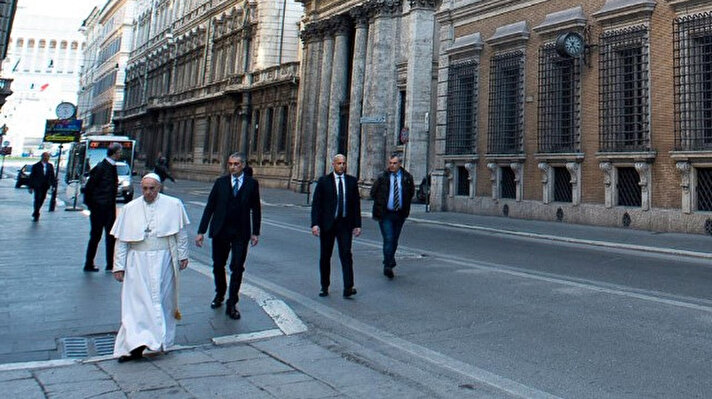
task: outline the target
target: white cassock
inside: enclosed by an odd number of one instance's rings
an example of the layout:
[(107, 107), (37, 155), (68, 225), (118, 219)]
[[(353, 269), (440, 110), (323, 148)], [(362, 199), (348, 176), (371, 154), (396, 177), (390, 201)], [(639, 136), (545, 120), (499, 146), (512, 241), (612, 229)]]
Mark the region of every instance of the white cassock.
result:
[(110, 233), (117, 238), (113, 272), (125, 271), (121, 295), (121, 326), (116, 339), (114, 349), (114, 357), (129, 355), (131, 350), (143, 345), (154, 351), (163, 350), (173, 345), (175, 334), (177, 305), (177, 278), (179, 267), (179, 261), (188, 258), (188, 242), (186, 228), (189, 222), (184, 206), (179, 199), (159, 193), (153, 203), (149, 204), (144, 201), (143, 196), (132, 201), (122, 208)]

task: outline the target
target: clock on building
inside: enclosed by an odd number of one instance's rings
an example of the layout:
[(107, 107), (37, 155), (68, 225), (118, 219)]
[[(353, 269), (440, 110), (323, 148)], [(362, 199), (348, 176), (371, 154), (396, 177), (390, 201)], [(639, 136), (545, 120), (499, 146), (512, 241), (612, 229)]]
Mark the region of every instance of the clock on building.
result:
[(586, 47), (583, 36), (581, 34), (574, 32), (567, 32), (558, 36), (556, 43), (556, 52), (563, 57), (572, 58), (577, 58), (582, 56)]
[(61, 102), (56, 108), (56, 116), (60, 119), (70, 119), (74, 117), (76, 113), (76, 106), (69, 102)]

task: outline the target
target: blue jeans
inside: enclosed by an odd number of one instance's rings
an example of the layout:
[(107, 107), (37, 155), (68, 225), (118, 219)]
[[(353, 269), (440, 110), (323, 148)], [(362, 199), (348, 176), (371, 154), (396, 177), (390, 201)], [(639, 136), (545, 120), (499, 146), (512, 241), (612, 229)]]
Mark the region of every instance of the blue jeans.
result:
[(395, 255), (398, 246), (398, 242), (405, 219), (395, 212), (386, 211), (379, 221), (379, 225), (383, 239), (383, 259), (384, 268), (392, 268), (396, 266)]

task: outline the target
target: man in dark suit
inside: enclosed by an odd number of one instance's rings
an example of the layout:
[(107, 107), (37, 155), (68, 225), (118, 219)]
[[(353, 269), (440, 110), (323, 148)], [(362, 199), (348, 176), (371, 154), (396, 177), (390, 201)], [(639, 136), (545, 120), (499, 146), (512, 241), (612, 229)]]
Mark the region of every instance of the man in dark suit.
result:
[(116, 166), (116, 162), (120, 159), (122, 146), (118, 143), (111, 143), (107, 150), (107, 157), (91, 169), (84, 191), (84, 202), (90, 210), (90, 222), (91, 226), (90, 239), (87, 248), (84, 268), (84, 272), (96, 272), (100, 270), (94, 265), (94, 260), (103, 231), (105, 231), (106, 271), (110, 273), (113, 269), (113, 259), (115, 243), (115, 239), (110, 233), (116, 217), (116, 199), (118, 188), (118, 176)]
[(212, 249), (213, 269), (216, 291), (215, 297), (211, 303), (211, 308), (219, 308), (224, 300), (227, 287), (225, 268), (228, 256), (231, 252), (230, 268), (231, 274), (229, 286), (226, 314), (233, 319), (240, 319), (240, 313), (237, 308), (238, 298), (249, 243), (253, 246), (257, 245), (260, 232), (261, 218), (261, 208), (258, 181), (244, 174), (245, 158), (241, 154), (235, 153), (230, 155), (227, 162), (229, 174), (221, 177), (215, 181), (202, 216), (195, 242), (198, 247), (202, 247), (205, 233), (210, 225), (209, 236), (212, 240)]
[(402, 161), (399, 155), (393, 154), (389, 159), (387, 170), (380, 174), (371, 189), (370, 193), (373, 203), (372, 218), (378, 221), (383, 239), (383, 274), (390, 279), (394, 278), (393, 268), (396, 266), (395, 255), (398, 246), (398, 242), (404, 222), (409, 215), (411, 204), (415, 189), (413, 176), (402, 167)]
[(56, 179), (53, 166), (49, 161), (50, 157), (50, 152), (43, 152), (41, 156), (41, 160), (32, 166), (29, 181), (29, 192), (34, 194), (34, 209), (32, 215), (33, 221), (37, 222), (39, 220), (40, 212), (39, 212), (46, 198), (47, 193), (50, 187), (54, 186)]
[(339, 256), (342, 268), (344, 290), (342, 295), (347, 298), (357, 293), (354, 287), (354, 281), (352, 251), (352, 235), (358, 237), (361, 232), (361, 223), (360, 200), (357, 181), (356, 177), (345, 174), (346, 166), (346, 159), (344, 155), (338, 153), (332, 160), (333, 172), (319, 178), (315, 190), (312, 203), (311, 218), (312, 234), (320, 238), (320, 259), (319, 263), (321, 286), (320, 296), (327, 296), (330, 283), (330, 262), (335, 241), (338, 242)]

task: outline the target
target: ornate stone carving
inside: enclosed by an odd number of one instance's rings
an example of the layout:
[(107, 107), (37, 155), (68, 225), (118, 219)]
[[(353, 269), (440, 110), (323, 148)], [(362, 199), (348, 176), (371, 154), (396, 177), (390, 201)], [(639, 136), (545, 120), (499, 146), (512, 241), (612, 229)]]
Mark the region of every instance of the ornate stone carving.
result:
[(492, 194), (491, 192), (492, 199), (499, 199), (499, 183), (498, 179), (499, 165), (493, 162), (487, 164), (487, 167), (490, 171), (490, 176), (491, 186)]
[(344, 16), (340, 15), (335, 17), (331, 18), (331, 30), (334, 35), (346, 35), (350, 32), (351, 28), (351, 22)]
[(469, 163), (465, 163), (464, 168), (467, 170), (468, 174), (468, 179), (470, 183), (469, 186), (469, 196), (470, 198), (474, 198), (476, 189), (476, 183), (475, 174), (476, 164), (473, 162), (467, 162)]
[(580, 164), (576, 162), (569, 162), (565, 165), (570, 174), (571, 180), (570, 180), (572, 187), (572, 205), (579, 205), (581, 200), (581, 188), (579, 183), (580, 181), (580, 170), (581, 172)]
[(409, 0), (411, 9), (425, 9), (434, 10), (437, 6), (437, 1), (435, 0)]
[(304, 43), (309, 43), (318, 41), (321, 38), (322, 34), (320, 27), (318, 23), (310, 23), (305, 26), (300, 33), (301, 38)]
[(551, 167), (549, 163), (545, 162), (541, 162), (536, 166), (541, 170), (542, 174), (541, 178), (542, 188), (542, 202), (545, 204), (549, 204), (551, 201), (551, 196), (552, 188), (549, 182), (549, 176), (551, 172)]
[(448, 181), (447, 185), (448, 197), (453, 197), (454, 195), (454, 183), (455, 167), (453, 163), (449, 162), (445, 164), (445, 171), (446, 177)]
[(692, 209), (692, 194), (691, 190), (692, 182), (692, 167), (690, 162), (685, 161), (681, 161), (676, 163), (676, 167), (679, 171), (681, 175), (681, 183), (680, 183), (682, 194), (681, 210), (685, 213), (691, 213)]
[(640, 179), (639, 184), (641, 188), (641, 208), (644, 210), (650, 210), (650, 164), (646, 162), (636, 162), (634, 166), (637, 171), (638, 171)]
[(381, 16), (386, 17), (391, 17), (396, 16), (400, 14), (402, 9), (402, 0), (377, 0), (367, 3), (373, 11), (375, 17)]
[(368, 26), (369, 19), (371, 14), (369, 9), (365, 6), (358, 6), (349, 10), (349, 14), (353, 20), (356, 28), (362, 28)]
[(613, 182), (614, 178), (613, 174), (614, 174), (613, 166), (611, 162), (599, 162), (599, 168), (603, 171), (604, 175), (605, 201), (605, 207), (610, 209), (613, 205), (614, 186)]

